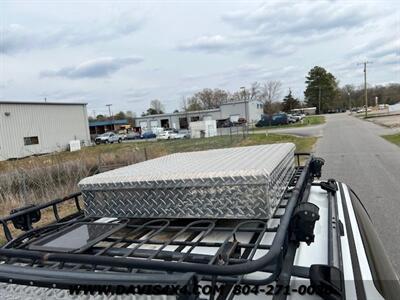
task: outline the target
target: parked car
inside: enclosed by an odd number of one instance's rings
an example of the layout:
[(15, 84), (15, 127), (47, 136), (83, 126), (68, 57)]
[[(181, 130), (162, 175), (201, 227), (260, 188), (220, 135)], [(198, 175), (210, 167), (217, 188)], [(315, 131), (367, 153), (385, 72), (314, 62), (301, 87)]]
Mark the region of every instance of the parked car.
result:
[(118, 133), (118, 135), (122, 138), (120, 139), (125, 140), (127, 138), (127, 134), (126, 130), (120, 130)]
[(287, 114), (289, 124), (290, 123), (296, 123), (299, 119), (293, 115), (289, 114)]
[(300, 121), (306, 116), (303, 114), (295, 113), (297, 114), (292, 114), (292, 116), (297, 120), (295, 121)]
[(132, 131), (128, 133), (126, 139), (129, 140), (140, 139), (141, 137), (140, 133), (135, 131)]
[(176, 139), (175, 138), (178, 131), (175, 129), (171, 129), (167, 128), (169, 129), (163, 129), (163, 131), (162, 131), (157, 134), (157, 139), (162, 140)]
[(96, 137), (95, 142), (96, 145), (104, 143), (107, 144), (116, 142), (121, 143), (122, 141), (122, 140), (121, 136), (113, 132), (108, 132)]
[(233, 125), (236, 126), (245, 125), (247, 122), (245, 118), (238, 118), (237, 122), (233, 122)]
[(156, 135), (156, 134), (151, 131), (146, 131), (148, 132), (144, 132), (141, 136), (141, 139), (150, 139), (158, 137)]
[[(361, 107), (358, 111), (357, 109), (357, 113), (365, 113), (365, 107), (364, 107), (362, 109)], [(369, 108), (368, 107), (367, 112), (371, 112), (372, 110)]]
[(162, 140), (166, 140), (175, 139), (176, 133), (175, 133), (171, 131), (165, 131), (161, 133), (157, 136), (157, 139)]
[(272, 126), (279, 125), (284, 125), (289, 124), (289, 120), (287, 114), (285, 113), (279, 113), (272, 115), (272, 117), (268, 116), (270, 115), (262, 115), (261, 120), (257, 122), (255, 126), (258, 127)]
[(226, 119), (224, 120), (219, 120), (217, 123), (217, 127), (220, 128), (228, 128), (233, 126), (233, 124), (230, 119)]
[(186, 129), (181, 129), (183, 130), (179, 130), (178, 135), (179, 135), (186, 139), (186, 138), (190, 138), (190, 131)]

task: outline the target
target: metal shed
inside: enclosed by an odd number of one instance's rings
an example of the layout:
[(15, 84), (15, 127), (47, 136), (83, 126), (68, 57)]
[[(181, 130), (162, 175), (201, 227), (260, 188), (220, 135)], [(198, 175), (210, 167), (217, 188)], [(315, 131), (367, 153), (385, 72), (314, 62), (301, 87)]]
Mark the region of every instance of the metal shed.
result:
[(79, 140), (85, 144), (90, 144), (90, 139), (86, 103), (48, 102), (28, 102), (6, 101), (0, 101), (0, 160), (4, 160), (14, 158), (19, 158), (32, 155), (48, 153), (58, 151), (67, 150), (70, 140)]

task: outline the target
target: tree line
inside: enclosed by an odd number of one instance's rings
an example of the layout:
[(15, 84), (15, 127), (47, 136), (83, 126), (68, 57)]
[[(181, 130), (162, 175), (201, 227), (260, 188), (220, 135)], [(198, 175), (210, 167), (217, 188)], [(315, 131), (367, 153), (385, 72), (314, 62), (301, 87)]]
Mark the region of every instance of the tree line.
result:
[[(304, 107), (317, 107), (317, 113), (324, 113), (343, 110), (353, 107), (362, 107), (365, 103), (363, 86), (356, 86), (347, 84), (339, 88), (339, 82), (334, 75), (321, 66), (315, 66), (308, 73), (305, 78), (306, 87), (304, 93), (304, 102), (294, 96), (291, 90), (282, 98), (282, 82), (273, 80), (262, 82), (254, 82), (248, 87), (244, 87), (232, 92), (218, 88), (205, 88), (188, 97), (182, 97), (180, 105), (180, 109), (177, 109), (173, 112), (186, 111), (195, 111), (220, 108), (221, 104), (231, 102), (250, 101), (257, 100), (263, 103), (264, 114), (273, 114), (280, 111), (289, 112), (293, 109)], [(392, 104), (400, 101), (400, 83), (392, 83), (385, 85), (368, 86), (367, 90), (368, 98), (368, 105), (375, 105), (375, 97), (378, 97), (379, 103)], [(142, 116), (160, 114), (165, 113), (165, 107), (159, 99), (155, 99), (150, 102), (149, 108), (141, 114)], [(115, 115), (113, 119), (132, 119), (136, 116), (131, 112), (121, 112)], [(96, 120), (108, 119), (103, 115), (97, 115)]]
[[(365, 105), (365, 94), (363, 85), (357, 86), (349, 84), (339, 87), (339, 82), (334, 75), (321, 67), (317, 66), (310, 70), (306, 78), (306, 89), (304, 92), (306, 106), (313, 106), (317, 108), (317, 112), (326, 113), (356, 107), (361, 107)], [(377, 97), (379, 104), (387, 104), (391, 105), (400, 101), (400, 83), (392, 83), (385, 85), (367, 86), (367, 98), (368, 106), (375, 106), (375, 98)]]

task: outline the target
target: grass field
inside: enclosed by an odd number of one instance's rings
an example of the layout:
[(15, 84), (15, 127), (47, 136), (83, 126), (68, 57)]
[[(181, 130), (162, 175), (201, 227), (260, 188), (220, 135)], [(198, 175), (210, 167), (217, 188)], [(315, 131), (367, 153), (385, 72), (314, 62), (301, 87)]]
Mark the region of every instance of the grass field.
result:
[(261, 130), (265, 130), (266, 128), (270, 129), (279, 128), (285, 128), (300, 127), (304, 127), (306, 126), (324, 124), (325, 122), (325, 116), (320, 116), (314, 115), (316, 116), (306, 116), (302, 121), (285, 125), (268, 126), (266, 127), (258, 128), (254, 128), (254, 131)]
[[(135, 163), (173, 153), (242, 146), (289, 142), (295, 143), (297, 152), (311, 152), (317, 139), (313, 137), (297, 137), (285, 135), (269, 134), (251, 134), (246, 137), (240, 136), (223, 136), (201, 139), (196, 139), (144, 142), (102, 145), (85, 148), (77, 152), (62, 152), (43, 156), (31, 157), (15, 161), (0, 162), (0, 216), (8, 215), (11, 209), (24, 206), (31, 203), (42, 203), (56, 198), (60, 198), (77, 191), (77, 183), (83, 178), (98, 172), (102, 166), (110, 169), (124, 165)], [(43, 220), (51, 220), (51, 211), (42, 214)], [(5, 238), (0, 235), (0, 244)]]
[(130, 163), (127, 159), (129, 155), (143, 156), (147, 155), (147, 158), (153, 158), (172, 153), (190, 151), (197, 151), (211, 149), (250, 145), (264, 144), (284, 142), (291, 142), (295, 143), (298, 151), (306, 151), (310, 149), (315, 142), (315, 138), (301, 138), (284, 135), (270, 134), (267, 136), (261, 134), (250, 135), (246, 138), (234, 135), (230, 136), (221, 136), (203, 139), (166, 140), (161, 141), (132, 142), (117, 144), (106, 144), (83, 148), (80, 152), (62, 152), (46, 155), (26, 158), (14, 161), (6, 161), (0, 162), (0, 171), (4, 172), (13, 170), (33, 168), (39, 166), (49, 166), (74, 161), (92, 161), (95, 163), (121, 163), (125, 162)]
[(400, 133), (396, 134), (390, 135), (387, 135), (381, 136), (390, 142), (393, 142), (391, 143), (395, 144), (400, 147)]

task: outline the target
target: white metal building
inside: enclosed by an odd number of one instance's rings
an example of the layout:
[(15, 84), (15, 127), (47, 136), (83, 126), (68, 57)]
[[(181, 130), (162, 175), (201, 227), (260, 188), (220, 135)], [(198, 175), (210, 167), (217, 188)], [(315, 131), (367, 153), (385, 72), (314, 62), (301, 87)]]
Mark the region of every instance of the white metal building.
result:
[(263, 113), (263, 103), (255, 100), (256, 101), (243, 102), (245, 101), (237, 102), (231, 102), (222, 104), (219, 108), (199, 111), (181, 112), (164, 114), (143, 116), (135, 118), (136, 126), (142, 128), (142, 130), (151, 130), (160, 127), (168, 128), (185, 129), (189, 128), (189, 124), (192, 122), (201, 121), (207, 119), (215, 120), (217, 121), (229, 119), (234, 122), (241, 118), (249, 119), (249, 123), (255, 123), (260, 120)]
[(79, 140), (88, 145), (90, 141), (86, 103), (30, 102), (0, 101), (0, 160), (23, 157), (33, 155), (65, 150), (67, 149), (70, 141), (75, 140)]
[(216, 121), (214, 120), (208, 120), (206, 119), (202, 121), (190, 122), (190, 130), (191, 138), (195, 138), (212, 137), (217, 135), (217, 128)]
[(389, 113), (394, 112), (400, 112), (400, 102), (397, 103), (392, 105), (389, 105), (388, 107), (388, 111)]

